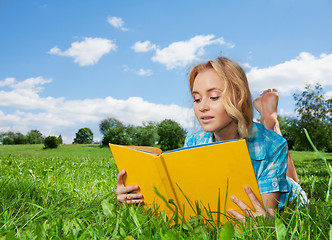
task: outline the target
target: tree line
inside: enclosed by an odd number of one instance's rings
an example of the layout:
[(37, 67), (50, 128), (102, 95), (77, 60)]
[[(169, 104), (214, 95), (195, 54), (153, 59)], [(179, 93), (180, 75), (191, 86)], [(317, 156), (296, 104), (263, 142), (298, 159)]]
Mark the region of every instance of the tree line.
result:
[[(106, 118), (100, 122), (99, 129), (103, 136), (102, 143), (103, 146), (108, 146), (109, 143), (124, 145), (153, 146), (159, 147), (164, 151), (178, 148), (183, 146), (186, 135), (186, 131), (174, 120), (166, 119), (160, 122), (149, 122), (145, 123), (141, 126), (127, 125), (124, 124), (116, 118)], [(83, 144), (88, 144), (93, 142), (93, 132), (88, 128), (82, 128), (77, 131), (74, 143)]]
[[(31, 130), (25, 135), (19, 132), (14, 132), (10, 131), (4, 132), (0, 132), (0, 143), (5, 144), (3, 145), (30, 144), (42, 144), (46, 141), (44, 140), (48, 137), (44, 137), (42, 133), (38, 130)], [(62, 144), (63, 140), (61, 135), (57, 136), (56, 138), (59, 144)]]
[[(280, 126), (282, 134), (287, 140), (289, 149), (299, 151), (312, 150), (311, 146), (304, 134), (304, 129), (307, 129), (314, 143), (319, 150), (328, 152), (332, 152), (332, 98), (325, 99), (322, 86), (318, 83), (314, 86), (306, 84), (304, 92), (292, 94), (295, 101), (295, 109), (297, 117), (286, 117), (278, 116)], [(186, 136), (186, 132), (175, 120), (166, 119), (160, 122), (145, 122), (142, 126), (126, 125), (114, 118), (106, 118), (100, 122), (99, 129), (103, 136), (102, 143), (105, 147), (110, 143), (125, 145), (154, 146), (160, 147), (164, 151), (182, 147)], [(46, 140), (38, 130), (31, 130), (25, 135), (18, 132), (8, 132), (0, 133), (0, 143), (7, 144), (38, 144), (45, 143)], [(93, 132), (88, 128), (80, 128), (76, 134), (73, 144), (89, 144), (93, 143)], [(62, 138), (60, 134), (58, 137), (52, 136), (47, 137), (46, 143), (54, 146), (62, 143)]]

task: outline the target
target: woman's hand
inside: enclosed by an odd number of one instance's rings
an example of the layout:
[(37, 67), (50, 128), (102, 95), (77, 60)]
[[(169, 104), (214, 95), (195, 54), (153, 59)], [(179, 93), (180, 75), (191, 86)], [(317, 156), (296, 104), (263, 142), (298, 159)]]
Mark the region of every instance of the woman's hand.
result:
[[(263, 202), (266, 203), (265, 207), (261, 205), (257, 198), (250, 188), (249, 186), (245, 186), (245, 190), (251, 202), (254, 207), (254, 211), (252, 210), (244, 203), (239, 199), (233, 196), (232, 195), (231, 200), (241, 208), (245, 213), (254, 217), (261, 216), (272, 218), (274, 218), (275, 213), (273, 209), (276, 209), (278, 205), (278, 199), (280, 198), (280, 194), (279, 192), (273, 193), (263, 194), (262, 197)], [(232, 209), (227, 210), (238, 220), (243, 223), (245, 223), (245, 217), (241, 214)]]
[(143, 203), (143, 198), (142, 194), (138, 193), (131, 193), (134, 191), (139, 190), (139, 186), (135, 185), (126, 186), (124, 185), (124, 181), (123, 179), (125, 174), (126, 174), (125, 170), (121, 170), (123, 171), (120, 171), (117, 177), (117, 187), (116, 191), (117, 199), (118, 203), (128, 202), (126, 203), (131, 204)]

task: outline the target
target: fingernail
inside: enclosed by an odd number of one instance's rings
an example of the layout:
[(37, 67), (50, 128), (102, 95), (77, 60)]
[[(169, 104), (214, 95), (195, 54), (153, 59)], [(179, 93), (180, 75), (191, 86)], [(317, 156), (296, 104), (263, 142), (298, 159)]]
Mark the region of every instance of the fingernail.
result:
[(236, 200), (236, 197), (232, 196), (231, 195), (231, 200), (234, 201)]

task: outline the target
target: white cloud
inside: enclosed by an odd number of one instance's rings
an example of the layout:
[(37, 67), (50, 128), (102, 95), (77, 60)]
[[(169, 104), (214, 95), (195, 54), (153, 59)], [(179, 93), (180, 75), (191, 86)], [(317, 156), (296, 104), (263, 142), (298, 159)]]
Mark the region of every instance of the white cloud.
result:
[(123, 65), (123, 71), (126, 72), (132, 72), (140, 76), (149, 76), (153, 75), (153, 71), (150, 69), (142, 69), (142, 68), (138, 70), (133, 69), (126, 65)]
[(57, 46), (53, 47), (48, 53), (51, 54), (63, 56), (70, 57), (74, 58), (74, 62), (79, 64), (81, 66), (86, 66), (96, 64), (100, 59), (104, 55), (111, 51), (115, 51), (117, 48), (116, 44), (112, 40), (101, 38), (84, 38), (84, 40), (80, 42), (73, 42), (70, 48), (65, 51), (61, 51)]
[(252, 69), (253, 67), (248, 63), (238, 63), (242, 68), (247, 69)]
[[(7, 113), (0, 111), (1, 120), (0, 123), (0, 132), (10, 130), (18, 131), (25, 133), (32, 129), (39, 129), (44, 135), (57, 134), (62, 134), (67, 143), (71, 143), (70, 136), (80, 128), (90, 124), (94, 126), (98, 126), (99, 122), (107, 117), (114, 117), (126, 124), (140, 125), (145, 121), (160, 121), (167, 118), (175, 120), (186, 128), (192, 127), (194, 116), (191, 108), (186, 108), (176, 105), (167, 105), (151, 103), (139, 97), (131, 97), (125, 100), (110, 97), (102, 98), (79, 100), (67, 100), (64, 98), (42, 97), (38, 94), (43, 90), (40, 86), (51, 81), (43, 78), (39, 77), (25, 80), (21, 82), (13, 81), (14, 83), (9, 86), (11, 89), (7, 91), (0, 89), (0, 106), (12, 107), (17, 109), (15, 112)], [(63, 129), (72, 129), (71, 134), (64, 134)], [(27, 91), (21, 92), (22, 86), (28, 86)], [(9, 82), (5, 80), (0, 83)]]
[(5, 80), (1, 81), (0, 82), (0, 87), (10, 86), (14, 84), (15, 83), (15, 79), (13, 78), (6, 78)]
[(329, 91), (325, 93), (324, 97), (327, 99), (332, 98), (332, 91)]
[(154, 44), (153, 45), (150, 41), (138, 42), (140, 41), (136, 42), (135, 43), (131, 48), (136, 52), (147, 52), (153, 50), (154, 50), (158, 47)]
[(277, 88), (280, 93), (287, 94), (291, 93), (293, 90), (298, 89), (303, 90), (306, 83), (314, 85), (318, 82), (324, 86), (332, 86), (332, 54), (321, 54), (318, 58), (307, 52), (302, 52), (296, 58), (277, 65), (264, 68), (253, 67), (247, 74), (248, 79), (252, 91), (256, 91), (261, 92), (265, 89), (270, 88)]
[(127, 65), (123, 65), (123, 70), (124, 72), (128, 72), (130, 69)]
[(212, 44), (227, 45), (230, 47), (234, 47), (234, 45), (225, 42), (223, 38), (217, 38), (216, 40), (214, 35), (208, 35), (204, 36), (202, 35), (198, 35), (186, 41), (181, 41), (175, 42), (166, 47), (162, 49), (157, 48), (155, 56), (151, 59), (154, 61), (166, 65), (167, 69), (173, 69), (177, 67), (183, 67), (195, 61), (199, 60), (199, 57), (204, 54), (204, 48)]
[(141, 76), (151, 76), (153, 73), (154, 72), (150, 69), (139, 69), (139, 71), (137, 71), (137, 74)]
[(124, 27), (124, 23), (125, 24), (122, 18), (117, 17), (113, 17), (109, 16), (108, 15), (107, 22), (110, 24), (114, 27), (123, 31), (128, 31), (128, 29)]
[[(44, 89), (40, 86), (52, 81), (52, 79), (45, 79), (41, 77), (37, 77), (35, 78), (29, 78), (23, 81), (19, 82), (14, 79), (11, 80), (11, 84), (6, 85), (13, 90), (9, 91), (4, 91), (0, 90), (0, 106), (4, 106), (13, 107), (21, 109), (46, 109), (52, 106), (54, 106), (58, 103), (59, 99), (55, 99), (51, 97), (43, 98), (45, 99), (40, 99), (38, 93)], [(6, 82), (7, 78), (4, 82)]]
[(286, 116), (296, 118), (297, 116), (297, 115), (296, 111), (288, 110), (282, 109), (284, 108), (279, 108), (278, 111), (278, 115), (282, 116)]

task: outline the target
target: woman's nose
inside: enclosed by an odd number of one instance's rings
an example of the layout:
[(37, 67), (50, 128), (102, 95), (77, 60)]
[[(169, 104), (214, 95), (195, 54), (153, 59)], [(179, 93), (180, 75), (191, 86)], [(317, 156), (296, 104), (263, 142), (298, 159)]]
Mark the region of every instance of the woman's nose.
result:
[(202, 99), (200, 106), (200, 111), (204, 112), (205, 111), (209, 110), (209, 106), (208, 102), (204, 99)]

